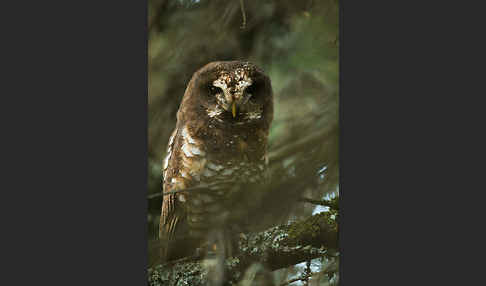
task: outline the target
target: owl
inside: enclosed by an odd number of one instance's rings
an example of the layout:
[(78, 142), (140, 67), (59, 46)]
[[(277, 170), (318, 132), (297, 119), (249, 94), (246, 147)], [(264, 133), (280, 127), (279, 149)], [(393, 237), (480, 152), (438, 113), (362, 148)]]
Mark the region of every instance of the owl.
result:
[(172, 257), (177, 256), (174, 241), (180, 242), (176, 246), (183, 251), (190, 247), (183, 241), (199, 241), (213, 229), (226, 229), (237, 222), (231, 214), (245, 207), (241, 205), (244, 189), (234, 187), (243, 184), (260, 184), (266, 180), (267, 159), (267, 145), (269, 130), (273, 117), (273, 97), (270, 79), (257, 67), (249, 62), (237, 61), (220, 61), (209, 63), (194, 73), (186, 89), (178, 111), (176, 127), (169, 139), (166, 157), (163, 164), (163, 184), (164, 196), (159, 228), (159, 237), (168, 243), (166, 256)]

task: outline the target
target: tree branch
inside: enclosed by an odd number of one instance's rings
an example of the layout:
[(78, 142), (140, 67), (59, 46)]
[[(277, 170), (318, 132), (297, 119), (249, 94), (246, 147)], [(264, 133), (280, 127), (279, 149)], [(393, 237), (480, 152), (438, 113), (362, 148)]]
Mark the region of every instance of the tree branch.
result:
[[(335, 212), (325, 212), (312, 216), (305, 220), (286, 225), (274, 227), (262, 232), (254, 234), (241, 235), (238, 242), (238, 254), (234, 257), (226, 259), (222, 265), (226, 275), (224, 280), (226, 284), (234, 283), (240, 280), (248, 267), (255, 263), (262, 263), (271, 271), (289, 266), (325, 255), (329, 249), (337, 249), (337, 241), (338, 225)], [(207, 280), (211, 278), (211, 267), (207, 266), (215, 263), (214, 259), (199, 260), (184, 258), (184, 259), (167, 263), (149, 269), (149, 275), (148, 280), (150, 285), (204, 285)]]

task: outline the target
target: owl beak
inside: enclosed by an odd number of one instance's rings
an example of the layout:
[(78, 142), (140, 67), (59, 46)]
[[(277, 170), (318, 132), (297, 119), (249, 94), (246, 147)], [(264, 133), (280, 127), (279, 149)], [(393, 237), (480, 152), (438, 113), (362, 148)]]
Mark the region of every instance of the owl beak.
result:
[(232, 115), (234, 119), (236, 116), (236, 103), (237, 102), (233, 101), (232, 106)]

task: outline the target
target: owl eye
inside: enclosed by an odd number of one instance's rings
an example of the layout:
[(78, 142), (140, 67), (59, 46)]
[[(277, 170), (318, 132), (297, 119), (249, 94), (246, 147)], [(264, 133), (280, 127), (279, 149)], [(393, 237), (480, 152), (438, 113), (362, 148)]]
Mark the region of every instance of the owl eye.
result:
[(247, 94), (251, 94), (250, 101), (256, 101), (257, 95), (256, 91), (256, 87), (254, 85), (250, 85), (252, 86), (247, 87), (245, 91)]
[(214, 85), (210, 85), (209, 88), (209, 95), (213, 96), (218, 93), (222, 93), (223, 92), (221, 88), (213, 86)]

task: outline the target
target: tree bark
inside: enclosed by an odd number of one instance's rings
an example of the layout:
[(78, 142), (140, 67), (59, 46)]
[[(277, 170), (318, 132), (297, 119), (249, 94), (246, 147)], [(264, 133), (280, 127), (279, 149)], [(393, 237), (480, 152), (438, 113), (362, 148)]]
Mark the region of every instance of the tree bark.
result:
[(223, 264), (216, 258), (208, 258), (200, 260), (189, 257), (150, 268), (148, 272), (148, 279), (149, 285), (207, 285), (207, 282), (215, 279), (214, 269), (217, 264), (221, 264), (219, 276), (224, 272), (223, 285), (233, 285), (242, 279), (245, 275), (245, 271), (253, 265), (258, 264), (271, 271), (297, 264), (304, 261), (324, 256), (330, 251), (335, 251), (338, 246), (338, 232), (337, 213), (333, 210), (311, 216), (307, 219), (271, 228), (259, 233), (240, 235), (238, 246), (239, 253), (235, 256), (225, 259)]

